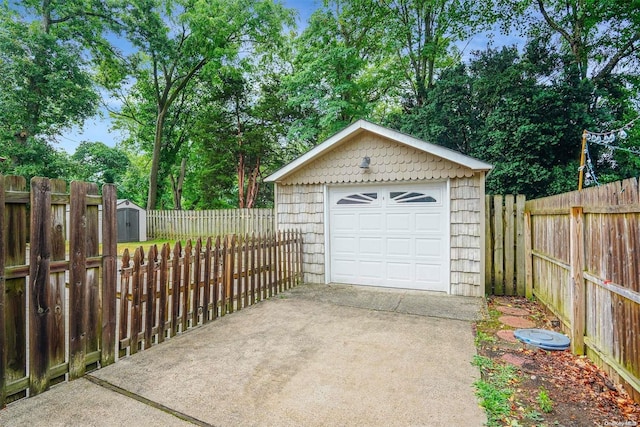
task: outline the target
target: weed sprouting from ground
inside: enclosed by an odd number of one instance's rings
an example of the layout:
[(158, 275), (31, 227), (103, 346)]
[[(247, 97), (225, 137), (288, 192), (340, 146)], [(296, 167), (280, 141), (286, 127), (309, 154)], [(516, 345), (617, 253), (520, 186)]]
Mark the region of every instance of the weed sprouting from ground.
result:
[(487, 426), (502, 426), (504, 421), (511, 413), (511, 398), (513, 394), (512, 384), (517, 381), (517, 371), (512, 365), (496, 363), (491, 359), (486, 357), (475, 355), (472, 364), (480, 369), (482, 379), (475, 381), (476, 393), (480, 400), (480, 405), (485, 409), (488, 419)]

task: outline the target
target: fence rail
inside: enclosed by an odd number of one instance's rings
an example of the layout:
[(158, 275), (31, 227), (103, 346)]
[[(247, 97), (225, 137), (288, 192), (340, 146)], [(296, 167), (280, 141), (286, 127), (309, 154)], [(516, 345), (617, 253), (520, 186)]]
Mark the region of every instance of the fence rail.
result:
[(533, 294), (555, 313), (571, 336), (573, 352), (580, 354), (585, 353), (604, 368), (615, 378), (622, 381), (636, 400), (640, 401), (640, 192), (638, 180), (634, 178), (606, 185), (526, 202), (525, 222), (529, 244), (527, 294)]
[(150, 347), (198, 325), (205, 324), (228, 313), (238, 311), (290, 288), (302, 280), (301, 245), (302, 241), (300, 232), (289, 231), (284, 233), (208, 238), (205, 243), (198, 238), (195, 247), (189, 239), (184, 249), (178, 241), (171, 250), (170, 244), (164, 244), (160, 251), (153, 245), (146, 257), (142, 248), (136, 248), (133, 259), (127, 250), (122, 259), (120, 290), (118, 294), (120, 311), (119, 336), (120, 355), (131, 354)]
[(234, 233), (242, 235), (251, 233), (262, 234), (274, 231), (274, 209), (245, 209), (204, 210), (200, 211), (165, 210), (147, 210), (147, 235), (151, 239), (184, 240), (201, 236), (224, 235)]
[[(147, 256), (138, 248), (131, 259), (127, 251), (119, 274), (117, 265), (116, 188), (105, 184), (100, 197), (97, 185), (73, 181), (68, 190), (65, 181), (36, 178), (31, 179), (29, 192), (25, 178), (0, 175), (0, 408), (11, 401), (43, 392), (55, 383), (80, 377), (87, 371), (114, 363), (120, 355), (133, 353), (223, 315), (239, 310), (297, 284), (301, 279), (301, 238), (299, 232), (253, 234), (234, 237), (198, 240), (194, 247), (189, 241), (184, 249), (177, 243), (170, 254), (168, 243), (159, 252), (154, 245)], [(98, 215), (100, 204), (103, 208), (102, 222)], [(103, 239), (99, 245), (100, 228)]]
[[(86, 369), (99, 364), (103, 366), (113, 363), (115, 352), (115, 322), (100, 322), (115, 313), (115, 297), (109, 298), (115, 288), (115, 259), (116, 253), (115, 222), (116, 191), (114, 185), (104, 185), (102, 198), (98, 194), (98, 186), (74, 181), (69, 195), (65, 181), (35, 178), (30, 181), (31, 192), (26, 191), (26, 179), (14, 176), (0, 177), (0, 335), (0, 408), (4, 405), (8, 397), (12, 399), (38, 394), (57, 382), (83, 375)], [(98, 240), (99, 232), (98, 207), (101, 203), (112, 216), (112, 221), (103, 220), (103, 251), (100, 255)], [(70, 205), (70, 236), (69, 247), (70, 259), (66, 258), (66, 205)], [(67, 278), (71, 284), (67, 289)]]

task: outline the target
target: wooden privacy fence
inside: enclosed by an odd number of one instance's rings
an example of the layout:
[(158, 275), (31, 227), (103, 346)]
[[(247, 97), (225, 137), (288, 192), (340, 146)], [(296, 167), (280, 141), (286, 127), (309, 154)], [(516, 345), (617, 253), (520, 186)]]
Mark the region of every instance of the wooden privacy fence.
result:
[[(29, 192), (24, 177), (0, 176), (0, 409), (8, 402), (45, 391), (54, 383), (81, 377), (86, 371), (114, 363), (121, 354), (134, 353), (189, 329), (272, 296), (297, 284), (301, 279), (301, 234), (297, 232), (254, 234), (237, 237), (198, 240), (193, 248), (189, 241), (184, 249), (177, 242), (171, 253), (168, 243), (160, 251), (154, 246), (146, 256), (139, 247), (131, 260), (127, 250), (119, 275), (117, 266), (116, 191), (114, 185), (104, 185), (101, 197), (95, 184), (72, 181), (69, 192), (64, 181), (32, 178)], [(97, 214), (102, 203), (102, 222)], [(99, 228), (104, 239), (99, 245)]]
[(146, 257), (141, 248), (136, 249), (132, 260), (127, 250), (123, 256), (122, 263), (119, 298), (120, 319), (119, 326), (119, 343), (120, 355), (146, 349), (190, 328), (206, 323), (226, 314), (239, 310), (290, 288), (302, 281), (302, 233), (289, 231), (284, 233), (267, 233), (262, 235), (228, 236), (224, 238), (207, 238), (205, 245), (200, 238), (193, 247), (190, 240), (183, 249), (178, 241), (171, 251), (170, 244), (164, 244), (159, 252), (156, 246), (152, 247)]
[(151, 239), (183, 240), (200, 236), (210, 236), (236, 233), (241, 235), (255, 233), (265, 233), (274, 231), (274, 213), (272, 209), (245, 209), (208, 210), (198, 211), (166, 210), (153, 210), (147, 211), (147, 235)]
[(487, 293), (495, 295), (525, 295), (526, 276), (524, 223), (525, 195), (511, 195), (497, 196), (486, 196), (485, 221), (486, 266), (485, 271), (485, 282), (487, 286)]
[[(100, 198), (97, 185), (72, 181), (69, 195), (65, 181), (37, 178), (32, 178), (30, 192), (26, 191), (26, 180), (20, 177), (0, 176), (0, 408), (9, 400), (43, 392), (53, 383), (82, 376), (87, 368), (113, 363), (115, 359), (116, 320), (115, 316), (116, 264), (116, 240), (115, 225), (116, 192), (114, 185), (105, 185)], [(103, 204), (103, 243), (101, 252), (98, 242), (98, 207)], [(66, 205), (70, 205), (69, 225), (70, 233), (68, 260), (66, 254)]]
[(638, 178), (634, 178), (601, 186), (526, 202), (525, 215), (525, 232), (527, 252), (527, 295), (533, 294), (557, 316), (571, 336), (573, 352), (580, 354), (585, 353), (609, 372), (612, 376), (625, 384), (635, 400), (640, 401), (640, 201)]

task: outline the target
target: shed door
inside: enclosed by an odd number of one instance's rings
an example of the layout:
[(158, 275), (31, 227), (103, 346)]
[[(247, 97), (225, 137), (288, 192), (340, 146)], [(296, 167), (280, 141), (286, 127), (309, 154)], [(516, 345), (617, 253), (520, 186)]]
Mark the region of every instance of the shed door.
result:
[(448, 204), (446, 198), (446, 183), (416, 184), (399, 185), (336, 187), (329, 190), (330, 277), (332, 282), (448, 292), (449, 277)]
[(138, 210), (130, 208), (122, 208), (117, 210), (117, 242), (135, 242), (139, 241), (139, 214)]

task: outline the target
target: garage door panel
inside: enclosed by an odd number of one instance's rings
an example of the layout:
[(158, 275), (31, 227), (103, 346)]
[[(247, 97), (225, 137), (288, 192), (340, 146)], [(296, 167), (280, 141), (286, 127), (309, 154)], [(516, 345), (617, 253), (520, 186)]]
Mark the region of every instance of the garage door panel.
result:
[(386, 218), (387, 232), (411, 232), (411, 213), (387, 213)]
[(334, 242), (332, 250), (337, 255), (349, 255), (353, 257), (357, 254), (357, 238), (352, 236), (353, 237), (343, 236), (337, 236), (334, 238)]
[(440, 232), (444, 224), (443, 217), (442, 213), (415, 213), (415, 232)]
[(394, 256), (409, 257), (413, 254), (411, 254), (412, 239), (408, 237), (402, 238), (393, 237), (395, 238), (390, 237), (386, 239), (387, 250), (386, 254), (389, 256)]
[(412, 280), (412, 273), (411, 275), (412, 268), (411, 263), (407, 262), (387, 262), (387, 280), (395, 282), (406, 282), (408, 285)]
[(356, 260), (350, 259), (342, 259), (338, 258), (333, 260), (332, 269), (333, 273), (337, 276), (344, 278), (348, 278), (352, 279), (357, 277), (358, 269), (358, 264)]
[(358, 218), (359, 229), (362, 231), (371, 231), (378, 232), (381, 228), (383, 224), (383, 215), (381, 211), (376, 213), (359, 213)]
[(423, 264), (419, 263), (415, 265), (415, 282), (419, 285), (432, 290), (442, 291), (446, 291), (446, 282), (442, 276), (442, 270), (439, 264)]
[(375, 256), (379, 259), (383, 256), (383, 252), (384, 240), (380, 237), (363, 237), (359, 239), (359, 251), (361, 255)]
[[(329, 190), (329, 241), (330, 281), (366, 285), (443, 291), (447, 291), (449, 270), (448, 259), (448, 238), (447, 234), (449, 217), (446, 202), (446, 183), (420, 185), (381, 185), (342, 187)], [(393, 191), (396, 198), (390, 196)]]
[(377, 280), (384, 276), (383, 265), (381, 262), (365, 261), (361, 261), (359, 264), (359, 276), (366, 281)]
[(357, 226), (357, 213), (348, 213), (340, 212), (342, 213), (337, 213), (332, 216), (332, 231), (336, 232), (346, 232), (351, 233)]
[(415, 238), (415, 254), (416, 258), (422, 258), (426, 257), (431, 258), (439, 258), (443, 257), (443, 251), (444, 251), (442, 239), (440, 238)]

